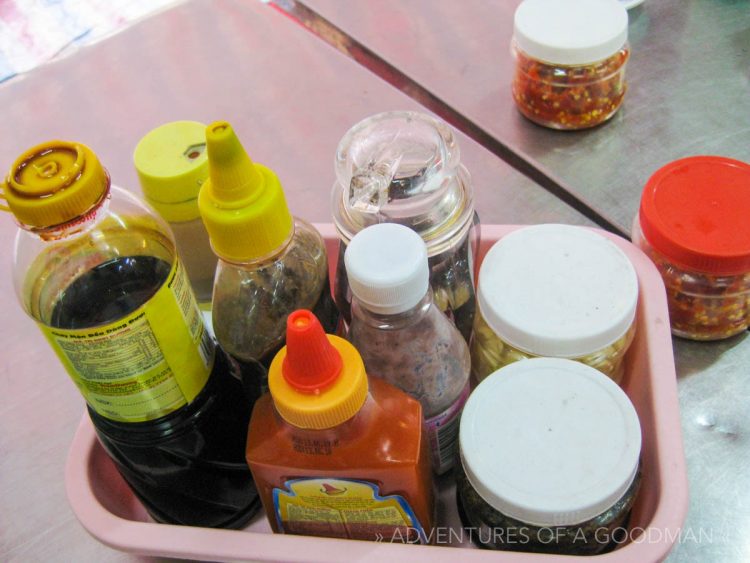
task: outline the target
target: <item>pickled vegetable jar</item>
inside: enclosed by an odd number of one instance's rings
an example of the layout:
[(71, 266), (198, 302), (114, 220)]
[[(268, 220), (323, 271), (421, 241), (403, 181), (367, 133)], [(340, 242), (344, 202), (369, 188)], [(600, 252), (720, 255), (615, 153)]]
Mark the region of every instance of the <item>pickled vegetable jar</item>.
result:
[(475, 299), (473, 270), (479, 237), (479, 220), (474, 207), (473, 192), (468, 172), (460, 162), (460, 151), (452, 132), (447, 124), (428, 115), (406, 111), (396, 111), (374, 115), (353, 126), (340, 141), (335, 160), (337, 180), (333, 189), (333, 218), (341, 243), (334, 287), (336, 303), (347, 323), (351, 320), (350, 308), (351, 296), (344, 264), (344, 253), (353, 236), (368, 226), (388, 222), (402, 224), (417, 232), (427, 244), (430, 279), (436, 305), (453, 321), (468, 343), (471, 332), (475, 308)]
[(641, 428), (637, 414), (627, 395), (609, 379), (593, 368), (565, 359), (539, 358), (509, 365), (484, 381), (470, 394), (462, 415), (459, 436), (461, 463), (457, 473), (457, 500), (464, 525), (477, 531), (471, 536), (478, 544), (492, 549), (591, 556), (612, 549), (627, 531), (628, 518), (640, 485)]
[(750, 190), (750, 165), (733, 159), (711, 156), (697, 156), (678, 160), (664, 166), (649, 179), (643, 191), (639, 213), (635, 220), (632, 234), (633, 242), (649, 256), (660, 272), (666, 287), (672, 333), (678, 336), (698, 340), (717, 340), (735, 335), (750, 327)]
[(627, 43), (628, 21), (627, 11), (618, 0), (524, 0), (515, 12), (512, 51), (515, 58), (515, 70), (512, 82), (512, 95), (521, 113), (533, 122), (550, 128), (571, 130), (593, 127), (611, 118), (620, 107), (626, 90), (625, 69), (629, 56), (629, 47)]
[(490, 249), (481, 266), (478, 287), (478, 309), (471, 343), (472, 369), (475, 380), (480, 381), (499, 368), (515, 361), (537, 356), (560, 357), (577, 360), (601, 371), (619, 383), (624, 371), (623, 359), (634, 337), (638, 287), (637, 276), (630, 260), (614, 243), (592, 230), (574, 226), (549, 224), (521, 228), (502, 238)]

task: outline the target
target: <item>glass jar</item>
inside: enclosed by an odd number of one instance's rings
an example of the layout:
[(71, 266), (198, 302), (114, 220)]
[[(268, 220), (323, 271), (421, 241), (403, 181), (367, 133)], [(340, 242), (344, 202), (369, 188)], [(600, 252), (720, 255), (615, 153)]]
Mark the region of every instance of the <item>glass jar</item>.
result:
[(549, 224), (521, 228), (504, 237), (493, 246), (484, 259), (480, 269), (478, 288), (478, 309), (471, 343), (472, 371), (476, 380), (480, 381), (499, 368), (517, 360), (540, 356), (569, 358), (590, 365), (620, 383), (624, 370), (624, 357), (634, 337), (638, 289), (637, 276), (630, 260), (615, 244), (593, 230), (574, 226)]
[(477, 531), (471, 536), (478, 544), (492, 549), (575, 555), (594, 555), (616, 547), (615, 535), (628, 532), (625, 527), (640, 486), (641, 429), (637, 414), (627, 395), (609, 379), (593, 368), (565, 359), (539, 358), (506, 366), (474, 389), (463, 410), (459, 436), (461, 463), (457, 471), (457, 498), (464, 525)]
[(512, 51), (515, 61), (515, 69), (512, 84), (512, 94), (518, 108), (525, 117), (538, 124), (555, 129), (573, 130), (593, 127), (611, 118), (621, 106), (626, 91), (625, 70), (630, 51), (627, 43), (628, 21), (627, 10), (616, 0), (524, 0), (515, 12)]
[(333, 189), (332, 202), (333, 218), (341, 241), (334, 288), (336, 302), (347, 324), (351, 319), (350, 307), (351, 297), (344, 262), (344, 253), (353, 236), (369, 225), (389, 222), (402, 224), (416, 231), (427, 244), (431, 284), (436, 305), (455, 323), (467, 343), (471, 333), (475, 307), (474, 277), (473, 270), (479, 239), (479, 219), (474, 209), (473, 193), (468, 172), (460, 162), (459, 148), (448, 125), (428, 115), (406, 111), (380, 113), (361, 121), (349, 130), (339, 143), (335, 163), (337, 180)]
[(710, 156), (698, 156), (678, 160), (664, 166), (649, 179), (643, 192), (638, 216), (634, 220), (632, 239), (652, 260), (661, 274), (666, 288), (672, 333), (678, 336), (698, 340), (714, 340), (730, 337), (746, 330), (750, 324), (750, 187), (750, 165), (733, 159)]

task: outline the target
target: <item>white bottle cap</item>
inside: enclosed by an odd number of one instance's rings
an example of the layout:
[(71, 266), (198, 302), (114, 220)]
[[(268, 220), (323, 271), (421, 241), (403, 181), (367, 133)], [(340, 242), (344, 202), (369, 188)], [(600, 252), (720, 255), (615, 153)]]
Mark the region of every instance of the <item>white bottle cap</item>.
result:
[(588, 64), (603, 60), (615, 54), (627, 42), (628, 24), (627, 9), (617, 0), (524, 0), (517, 8), (514, 19), (514, 38), (517, 46), (528, 55), (540, 61), (563, 65), (575, 65)]
[(480, 313), (491, 329), (505, 342), (523, 351), (536, 355), (575, 358), (603, 349), (623, 336), (634, 320), (638, 296), (638, 283), (634, 268), (625, 254), (613, 243), (594, 231), (581, 227), (551, 224), (527, 227), (516, 230), (495, 243), (484, 259), (480, 270), (477, 295)]
[(361, 231), (353, 237), (345, 252), (345, 265), (349, 283), (353, 294), (367, 310), (381, 314), (397, 314), (415, 307), (429, 290), (429, 271), (426, 245), (420, 236), (414, 231), (404, 226), (391, 223), (385, 223), (371, 226)]
[(617, 384), (595, 369), (580, 363), (564, 359), (539, 358), (515, 362), (495, 372), (479, 384), (469, 397), (462, 414), (459, 439), (462, 464), (470, 484), (487, 503), (506, 516), (537, 526), (567, 526), (590, 520), (608, 509), (624, 496), (637, 474), (641, 445), (641, 430), (637, 414), (628, 397)]

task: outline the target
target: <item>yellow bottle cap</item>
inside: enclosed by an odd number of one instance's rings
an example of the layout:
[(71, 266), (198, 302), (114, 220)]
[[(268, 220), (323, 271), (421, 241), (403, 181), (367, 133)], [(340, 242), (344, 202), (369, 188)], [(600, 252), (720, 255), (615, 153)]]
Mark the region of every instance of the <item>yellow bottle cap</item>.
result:
[(293, 219), (288, 209), (280, 182), (274, 172), (259, 164), (253, 163), (245, 151), (230, 124), (226, 122), (215, 122), (207, 127), (206, 136), (209, 170), (209, 178), (202, 186), (199, 196), (200, 213), (210, 237), (213, 249), (223, 259), (234, 262), (245, 262), (268, 256), (281, 247), (293, 235)]
[(57, 140), (40, 144), (27, 150), (14, 162), (3, 187), (2, 197), (8, 202), (6, 210), (10, 210), (21, 224), (36, 229), (42, 229), (67, 223), (91, 210), (107, 192), (110, 179), (93, 151), (82, 144)]
[(326, 335), (320, 323), (313, 313), (307, 310), (298, 310), (289, 315), (287, 322), (287, 345), (277, 353), (269, 369), (269, 387), (277, 412), (289, 423), (299, 428), (316, 429), (332, 428), (350, 419), (360, 410), (366, 399), (368, 391), (368, 382), (362, 358), (354, 346), (347, 341), (334, 335)]
[(198, 205), (198, 194), (201, 186), (208, 177), (208, 160), (206, 151), (205, 124), (192, 121), (176, 121), (159, 126), (148, 133), (141, 139), (135, 149), (133, 157), (143, 193), (147, 201), (169, 222), (181, 222), (193, 220), (200, 216)]

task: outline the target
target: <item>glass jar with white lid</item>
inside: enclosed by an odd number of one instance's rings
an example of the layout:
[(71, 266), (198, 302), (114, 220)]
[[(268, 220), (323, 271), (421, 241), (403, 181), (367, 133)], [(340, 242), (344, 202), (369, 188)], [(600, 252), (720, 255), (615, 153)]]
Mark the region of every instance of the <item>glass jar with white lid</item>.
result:
[(625, 68), (631, 52), (627, 43), (628, 29), (628, 16), (625, 7), (616, 0), (524, 0), (515, 11), (512, 50), (515, 61), (515, 68), (512, 84), (513, 99), (522, 115), (538, 124), (555, 129), (581, 129), (596, 126), (611, 118), (619, 109), (626, 91)]
[(520, 228), (499, 240), (485, 256), (480, 269), (477, 293), (478, 308), (471, 342), (472, 370), (476, 381), (480, 381), (499, 368), (515, 361), (533, 357), (558, 357), (576, 360), (598, 369), (619, 383), (624, 373), (624, 357), (634, 337), (638, 290), (637, 274), (630, 260), (614, 243), (594, 230), (571, 225), (546, 224)]
[(637, 414), (627, 395), (615, 383), (593, 368), (570, 360), (550, 358), (538, 358), (506, 366), (481, 383), (471, 394), (462, 413), (459, 437), (461, 463), (457, 468), (457, 500), (464, 525), (472, 529), (474, 542), (492, 549), (575, 555), (592, 555), (608, 551), (623, 540), (618, 534), (627, 533), (628, 520), (640, 486), (641, 427)]

